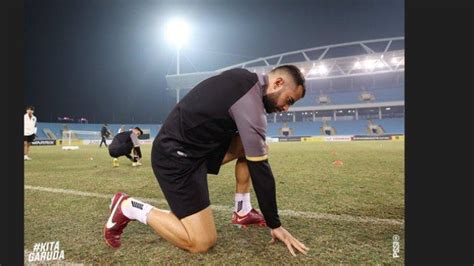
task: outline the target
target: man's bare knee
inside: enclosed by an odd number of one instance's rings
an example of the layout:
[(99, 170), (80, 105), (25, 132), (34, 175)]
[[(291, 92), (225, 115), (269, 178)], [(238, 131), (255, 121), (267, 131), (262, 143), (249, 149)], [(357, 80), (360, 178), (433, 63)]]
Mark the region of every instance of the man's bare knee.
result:
[(206, 252), (216, 244), (217, 237), (215, 236), (213, 236), (211, 237), (197, 241), (190, 246), (188, 250), (192, 253), (204, 253)]
[(182, 219), (181, 221), (185, 227), (188, 235), (187, 243), (182, 247), (192, 253), (200, 253), (207, 252), (211, 247), (215, 245), (217, 237), (217, 233), (215, 227), (211, 208), (208, 207), (203, 210), (199, 212)]

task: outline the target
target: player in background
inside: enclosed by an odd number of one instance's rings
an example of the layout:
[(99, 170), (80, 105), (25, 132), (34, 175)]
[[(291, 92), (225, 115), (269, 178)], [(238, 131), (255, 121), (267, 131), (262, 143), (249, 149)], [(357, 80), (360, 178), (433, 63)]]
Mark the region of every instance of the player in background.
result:
[(131, 130), (117, 134), (113, 139), (112, 142), (108, 147), (109, 152), (110, 156), (114, 158), (113, 161), (113, 166), (118, 168), (119, 164), (118, 161), (118, 157), (125, 156), (133, 162), (131, 166), (140, 166), (142, 165), (140, 161), (142, 157), (140, 146), (140, 142), (138, 138), (144, 132), (138, 127), (136, 127)]
[(29, 160), (33, 159), (28, 156), (30, 147), (32, 142), (33, 142), (36, 137), (37, 129), (37, 119), (33, 114), (35, 109), (34, 106), (29, 106), (26, 108), (26, 112), (24, 116), (24, 160)]
[(107, 148), (108, 146), (106, 140), (109, 136), (110, 138), (111, 133), (109, 129), (107, 124), (106, 123), (102, 125), (101, 132), (101, 141), (99, 146), (101, 149), (103, 142)]

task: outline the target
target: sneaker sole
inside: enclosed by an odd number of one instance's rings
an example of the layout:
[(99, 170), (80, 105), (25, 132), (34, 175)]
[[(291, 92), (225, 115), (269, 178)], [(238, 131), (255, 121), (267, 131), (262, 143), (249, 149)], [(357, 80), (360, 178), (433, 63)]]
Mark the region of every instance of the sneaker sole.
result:
[[(110, 247), (116, 249), (120, 247), (121, 246), (115, 247), (111, 245), (111, 244), (107, 242), (107, 240), (105, 236), (106, 236), (106, 230), (107, 228), (105, 224), (103, 228), (103, 232), (104, 242)], [(113, 201), (115, 197), (115, 196), (111, 198), (109, 206), (109, 216), (108, 220), (110, 217), (112, 209)], [(118, 202), (117, 204), (119, 204)]]
[(106, 230), (106, 226), (104, 226), (103, 230), (104, 242), (110, 247), (114, 249), (116, 249), (120, 248), (120, 246), (116, 247), (115, 247), (110, 244), (109, 243), (105, 237)]

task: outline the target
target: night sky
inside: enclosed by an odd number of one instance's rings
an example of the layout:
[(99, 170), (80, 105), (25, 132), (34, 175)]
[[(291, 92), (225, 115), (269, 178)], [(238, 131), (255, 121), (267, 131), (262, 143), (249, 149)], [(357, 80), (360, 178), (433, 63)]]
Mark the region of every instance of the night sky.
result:
[(164, 39), (164, 25), (171, 18), (177, 16), (185, 18), (191, 26), (191, 36), (187, 46), (181, 51), (181, 72), (213, 70), (257, 58), (290, 51), (330, 44), (370, 39), (404, 36), (404, 0), (359, 0), (299, 1), (295, 0), (279, 1), (229, 1), (219, 1), (65, 0), (26, 0), (25, 5), (25, 105), (35, 105), (35, 114), (40, 122), (54, 122), (58, 116), (85, 117), (91, 122), (126, 123), (161, 123), (175, 103), (175, 95), (166, 91), (165, 75), (176, 72), (176, 51)]

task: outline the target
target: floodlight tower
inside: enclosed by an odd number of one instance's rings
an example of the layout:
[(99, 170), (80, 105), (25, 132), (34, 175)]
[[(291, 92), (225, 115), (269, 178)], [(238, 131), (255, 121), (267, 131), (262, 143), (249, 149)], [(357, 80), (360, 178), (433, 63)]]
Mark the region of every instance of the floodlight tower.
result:
[[(190, 30), (188, 25), (184, 19), (176, 18), (171, 20), (167, 23), (166, 28), (165, 36), (167, 41), (176, 48), (177, 58), (177, 62), (176, 75), (180, 75), (180, 52), (181, 48), (185, 45), (188, 39)], [(177, 94), (176, 101), (178, 104), (179, 100), (179, 94), (180, 88), (176, 89)]]

